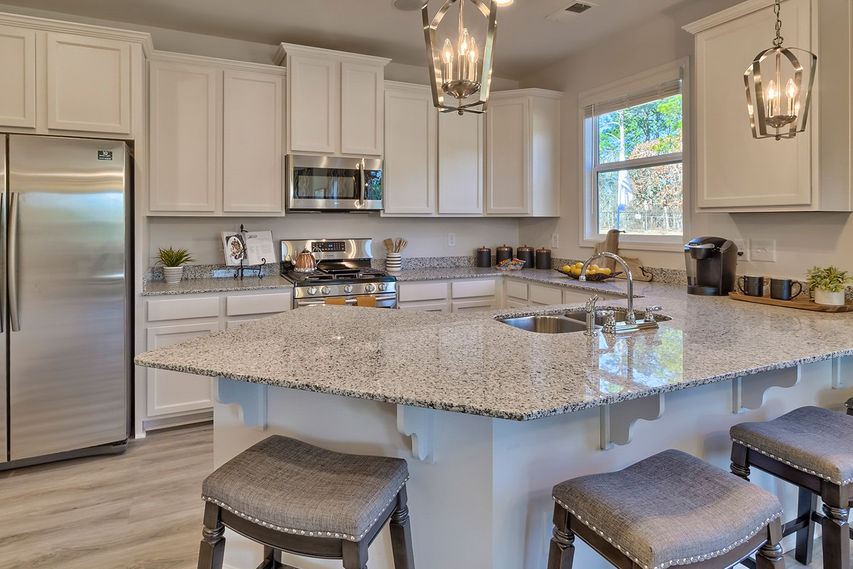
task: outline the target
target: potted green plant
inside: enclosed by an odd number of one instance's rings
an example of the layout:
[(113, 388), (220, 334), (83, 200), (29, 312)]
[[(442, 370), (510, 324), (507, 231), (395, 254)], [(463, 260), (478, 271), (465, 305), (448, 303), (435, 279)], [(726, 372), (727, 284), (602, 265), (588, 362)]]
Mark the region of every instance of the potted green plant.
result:
[(165, 249), (160, 248), (157, 255), (158, 261), (163, 267), (164, 277), (167, 284), (176, 284), (181, 280), (183, 272), (183, 264), (195, 261), (186, 249), (174, 249), (170, 247)]
[(814, 293), (814, 299), (816, 303), (827, 305), (845, 305), (845, 289), (847, 284), (853, 282), (853, 278), (850, 278), (847, 271), (843, 271), (834, 266), (822, 268), (815, 266), (807, 271), (807, 284)]

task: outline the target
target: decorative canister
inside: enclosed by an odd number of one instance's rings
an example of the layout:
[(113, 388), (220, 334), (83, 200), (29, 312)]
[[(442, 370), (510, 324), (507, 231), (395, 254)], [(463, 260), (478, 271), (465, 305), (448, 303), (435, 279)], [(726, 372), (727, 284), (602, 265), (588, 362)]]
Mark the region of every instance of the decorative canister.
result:
[(389, 252), (386, 255), (386, 259), (385, 263), (386, 267), (386, 271), (389, 273), (400, 273), (402, 264), (401, 253)]
[(506, 259), (511, 259), (513, 256), (512, 248), (505, 245), (496, 248), (496, 264)]
[(535, 269), (551, 269), (551, 250), (549, 249), (542, 248), (535, 251)]
[(483, 267), (487, 268), (491, 267), (491, 249), (484, 246), (483, 247), (476, 249), (476, 267)]
[(534, 268), (535, 264), (534, 253), (534, 249), (525, 245), (516, 249), (516, 258), (525, 261), (524, 268)]

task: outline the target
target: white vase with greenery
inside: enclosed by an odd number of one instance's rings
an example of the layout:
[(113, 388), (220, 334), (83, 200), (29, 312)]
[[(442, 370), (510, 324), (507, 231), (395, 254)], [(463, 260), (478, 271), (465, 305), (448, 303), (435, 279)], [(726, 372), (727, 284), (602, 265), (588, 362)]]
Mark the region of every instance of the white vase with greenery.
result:
[(176, 249), (170, 248), (158, 250), (158, 261), (163, 267), (164, 278), (167, 284), (177, 284), (181, 280), (183, 273), (183, 264), (195, 261), (186, 249)]
[(847, 284), (853, 282), (853, 278), (850, 278), (847, 271), (843, 271), (834, 266), (822, 268), (816, 266), (808, 270), (807, 275), (807, 283), (814, 294), (814, 299), (817, 304), (837, 306), (841, 306), (845, 304), (845, 289)]

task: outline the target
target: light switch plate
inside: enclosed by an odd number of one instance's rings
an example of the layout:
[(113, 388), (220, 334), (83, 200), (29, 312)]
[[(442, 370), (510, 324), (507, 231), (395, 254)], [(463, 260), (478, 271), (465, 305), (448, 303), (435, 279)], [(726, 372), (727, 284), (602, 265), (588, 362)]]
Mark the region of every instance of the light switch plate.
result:
[(749, 254), (751, 262), (776, 262), (776, 241), (773, 239), (749, 239)]
[(448, 247), (455, 247), (456, 245), (456, 237), (455, 233), (452, 233), (452, 232), (447, 234), (447, 243)]
[(559, 248), (559, 234), (555, 232), (555, 233), (552, 234), (551, 239), (551, 249), (555, 249)]

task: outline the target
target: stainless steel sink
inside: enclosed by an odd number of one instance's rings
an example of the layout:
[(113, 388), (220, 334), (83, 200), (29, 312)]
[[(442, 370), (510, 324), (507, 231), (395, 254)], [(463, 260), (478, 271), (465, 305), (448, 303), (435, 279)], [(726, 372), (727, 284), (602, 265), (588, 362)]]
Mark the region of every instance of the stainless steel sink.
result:
[(583, 331), (586, 329), (585, 321), (580, 321), (562, 316), (533, 315), (535, 316), (518, 317), (514, 318), (498, 319), (502, 323), (521, 329), (539, 333), (565, 333)]
[[(537, 315), (509, 318), (497, 318), (498, 321), (516, 328), (533, 332), (554, 334), (559, 333), (581, 332), (586, 330), (586, 313), (583, 309), (556, 315)], [(618, 322), (624, 321), (627, 310), (618, 308), (613, 311)], [(666, 321), (672, 318), (659, 314), (654, 314), (655, 321)], [(596, 326), (601, 327), (604, 323), (604, 316), (596, 315)]]

